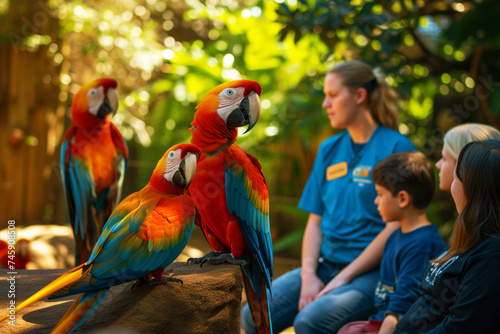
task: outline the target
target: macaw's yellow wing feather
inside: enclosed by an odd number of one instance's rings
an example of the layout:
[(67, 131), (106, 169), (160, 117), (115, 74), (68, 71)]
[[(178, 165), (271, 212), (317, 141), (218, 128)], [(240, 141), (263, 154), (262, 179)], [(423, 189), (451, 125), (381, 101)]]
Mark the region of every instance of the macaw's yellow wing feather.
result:
[[(65, 287), (74, 283), (80, 279), (88, 270), (89, 266), (83, 264), (79, 266), (62, 275), (58, 278), (46, 286), (22, 303), (16, 308), (16, 312), (20, 311), (26, 307), (48, 296)], [(0, 322), (6, 319), (8, 314), (0, 318)]]
[(72, 332), (76, 328), (93, 312), (102, 301), (106, 295), (109, 289), (103, 289), (95, 291), (87, 292), (79, 295), (70, 308), (56, 326), (51, 333), (54, 334), (64, 334)]

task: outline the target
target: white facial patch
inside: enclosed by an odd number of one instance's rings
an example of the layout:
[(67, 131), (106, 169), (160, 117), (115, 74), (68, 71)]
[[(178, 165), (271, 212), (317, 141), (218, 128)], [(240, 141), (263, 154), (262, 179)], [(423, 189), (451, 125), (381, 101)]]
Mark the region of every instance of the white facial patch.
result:
[(114, 111), (115, 111), (118, 109), (118, 105), (119, 101), (118, 95), (115, 88), (111, 87), (109, 87), (106, 94), (108, 99), (110, 108)]
[(217, 110), (218, 115), (226, 122), (229, 116), (233, 110), (237, 108), (243, 99), (244, 95), (245, 88), (241, 87), (236, 88), (227, 88), (222, 91), (219, 95), (219, 107)]
[(172, 182), (173, 175), (174, 175), (178, 168), (182, 159), (181, 158), (181, 149), (177, 149), (177, 150), (169, 152), (169, 153), (166, 160), (166, 169), (164, 175), (164, 177), (167, 181)]
[(89, 107), (88, 109), (90, 113), (96, 116), (100, 107), (103, 102), (104, 98), (104, 90), (103, 86), (100, 86), (95, 88), (91, 89), (87, 92), (87, 99)]

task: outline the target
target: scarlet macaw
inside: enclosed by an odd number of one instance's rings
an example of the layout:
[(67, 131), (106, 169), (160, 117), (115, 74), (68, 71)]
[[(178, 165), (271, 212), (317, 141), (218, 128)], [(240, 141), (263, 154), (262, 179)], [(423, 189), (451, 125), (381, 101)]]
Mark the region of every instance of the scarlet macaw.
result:
[(0, 240), (0, 269), (26, 269), (26, 265), (31, 259), (29, 247), (29, 241), (26, 239), (20, 239), (15, 242), (14, 249), (9, 249), (9, 244), (2, 240)]
[[(195, 207), (192, 198), (184, 194), (192, 179), (196, 168), (196, 161), (201, 151), (193, 144), (179, 144), (167, 151), (158, 163), (148, 184), (141, 190), (128, 196), (115, 209), (104, 227), (103, 232), (94, 248), (88, 261), (64, 274), (21, 304), (16, 309), (16, 313), (35, 302), (45, 297), (56, 298), (74, 294), (80, 294), (73, 304), (54, 329), (52, 333), (67, 333), (75, 329), (88, 317), (104, 298), (111, 286), (138, 279), (140, 284), (147, 282), (153, 277), (158, 280), (162, 279), (164, 268), (174, 261), (186, 246), (194, 225)], [(165, 276), (164, 281), (180, 281), (181, 280)], [(3, 316), (0, 321), (4, 320), (8, 316)]]
[[(190, 259), (189, 262), (214, 263), (228, 262), (242, 265), (245, 289), (255, 325), (258, 330), (267, 333), (272, 332), (267, 293), (271, 294), (271, 278), (273, 274), (273, 263), (272, 244), (269, 225), (269, 209), (268, 190), (261, 166), (256, 158), (245, 152), (235, 144), (237, 137), (237, 127), (249, 124), (248, 131), (255, 125), (260, 114), (260, 99), (261, 87), (256, 81), (240, 80), (230, 82), (217, 86), (205, 95), (197, 106), (191, 130), (192, 134), (191, 142), (199, 147), (202, 152), (197, 166), (197, 170), (189, 191), (195, 202), (199, 215), (195, 223), (201, 227), (210, 245), (215, 252), (198, 259)], [(217, 260), (209, 255), (217, 255)]]
[(116, 92), (117, 83), (114, 79), (102, 78), (87, 83), (80, 88), (75, 95), (72, 105), (72, 123), (65, 133), (61, 149), (60, 162), (61, 171), (66, 201), (76, 241), (76, 254), (75, 266), (85, 262), (89, 257), (91, 252), (101, 233), (103, 226), (120, 200), (122, 185), (127, 166), (128, 152), (127, 146), (118, 129), (111, 122), (108, 115), (117, 110), (118, 102), (118, 96)]

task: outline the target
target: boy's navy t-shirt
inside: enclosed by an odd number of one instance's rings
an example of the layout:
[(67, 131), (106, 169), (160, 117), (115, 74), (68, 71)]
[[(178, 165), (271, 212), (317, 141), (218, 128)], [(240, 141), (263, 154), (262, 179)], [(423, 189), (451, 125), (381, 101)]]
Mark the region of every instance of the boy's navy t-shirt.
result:
[(429, 261), (437, 257), (446, 247), (445, 243), (439, 234), (435, 225), (431, 224), (417, 229), (407, 233), (402, 233), (400, 228), (393, 232), (387, 241), (384, 250), (380, 270), (380, 278), (375, 293), (375, 305), (378, 311), (372, 318), (376, 320), (384, 320), (385, 314), (389, 312), (399, 315), (404, 315), (409, 308), (419, 298), (419, 288), (425, 268), (429, 265)]

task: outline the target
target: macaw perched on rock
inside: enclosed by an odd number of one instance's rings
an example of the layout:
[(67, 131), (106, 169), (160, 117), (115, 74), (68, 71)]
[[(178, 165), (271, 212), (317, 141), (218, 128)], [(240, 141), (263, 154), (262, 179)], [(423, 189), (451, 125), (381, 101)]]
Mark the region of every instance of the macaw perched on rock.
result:
[(75, 266), (85, 262), (88, 258), (102, 231), (103, 226), (120, 200), (123, 180), (127, 168), (128, 152), (127, 146), (118, 129), (111, 122), (108, 115), (116, 111), (118, 104), (118, 96), (116, 92), (117, 83), (114, 79), (102, 78), (87, 83), (81, 87), (75, 95), (72, 105), (72, 123), (64, 135), (60, 156), (60, 165), (66, 201), (74, 233), (76, 246), (76, 254)]
[[(184, 194), (195, 173), (197, 159), (200, 155), (200, 150), (193, 144), (179, 144), (167, 151), (158, 163), (148, 184), (141, 190), (128, 196), (116, 208), (107, 222), (99, 239), (94, 248), (88, 261), (64, 274), (21, 304), (16, 309), (16, 313), (35, 302), (45, 297), (56, 298), (74, 294), (80, 294), (73, 304), (54, 329), (52, 333), (67, 333), (73, 331), (91, 314), (104, 298), (111, 286), (138, 279), (137, 284), (155, 283), (169, 281), (183, 282), (173, 277), (163, 277), (164, 269), (176, 259), (188, 242), (194, 225), (195, 207), (191, 197)], [(0, 321), (5, 320), (5, 315)]]
[(196, 263), (218, 263), (227, 262), (242, 265), (245, 289), (256, 329), (262, 333), (272, 333), (268, 299), (271, 295), (271, 278), (273, 274), (273, 263), (272, 244), (269, 223), (269, 207), (268, 190), (261, 166), (256, 158), (247, 153), (235, 144), (237, 137), (237, 127), (248, 125), (247, 132), (254, 126), (260, 116), (260, 99), (261, 87), (257, 82), (246, 80), (238, 80), (219, 85), (206, 94), (197, 106), (191, 130), (192, 136), (191, 142), (199, 147), (202, 152), (197, 166), (197, 170), (189, 191), (196, 205), (199, 215), (195, 223), (201, 227), (207, 240), (214, 251), (201, 258), (187, 260)]

